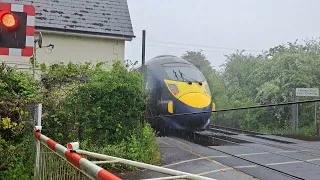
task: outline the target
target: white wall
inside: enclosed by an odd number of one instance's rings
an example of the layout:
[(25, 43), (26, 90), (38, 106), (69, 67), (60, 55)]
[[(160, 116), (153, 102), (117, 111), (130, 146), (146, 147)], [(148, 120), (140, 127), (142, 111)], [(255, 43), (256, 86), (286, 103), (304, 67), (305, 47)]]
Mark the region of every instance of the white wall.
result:
[[(92, 61), (92, 63), (96, 63), (98, 61), (105, 61), (110, 66), (114, 60), (119, 60), (124, 61), (125, 41), (123, 40), (87, 37), (71, 36), (56, 34), (43, 33), (43, 45), (54, 44), (54, 48), (51, 53), (50, 50), (46, 48), (42, 48), (37, 50), (37, 61), (40, 63), (45, 63), (48, 65), (54, 63), (61, 62), (59, 61), (67, 62), (71, 61), (75, 63), (79, 63), (88, 61)], [(0, 62), (4, 61), (11, 66), (15, 66), (18, 68), (28, 68), (33, 67), (29, 63), (29, 57), (16, 57), (0, 56)], [(38, 33), (34, 36), (38, 38)]]

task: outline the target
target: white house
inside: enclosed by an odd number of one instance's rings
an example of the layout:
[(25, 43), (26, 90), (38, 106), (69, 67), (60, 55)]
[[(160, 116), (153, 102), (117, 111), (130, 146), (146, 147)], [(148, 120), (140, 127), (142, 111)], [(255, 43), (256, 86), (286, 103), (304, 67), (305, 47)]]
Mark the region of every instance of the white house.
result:
[[(94, 62), (99, 61), (111, 62), (114, 60), (124, 60), (125, 48), (125, 41), (131, 41), (134, 36), (131, 20), (128, 7), (127, 0), (14, 0), (2, 0), (2, 2), (29, 5), (33, 5), (36, 10), (36, 21), (35, 19), (36, 33), (35, 38), (38, 38), (38, 32), (42, 32), (43, 36), (43, 46), (53, 44), (55, 49), (51, 50), (47, 48), (42, 48), (37, 50), (37, 62), (49, 64), (61, 61), (66, 62), (72, 61), (76, 63), (81, 62), (90, 61)], [(29, 68), (30, 66), (28, 57), (16, 57), (0, 56), (0, 61), (3, 61), (18, 68)]]

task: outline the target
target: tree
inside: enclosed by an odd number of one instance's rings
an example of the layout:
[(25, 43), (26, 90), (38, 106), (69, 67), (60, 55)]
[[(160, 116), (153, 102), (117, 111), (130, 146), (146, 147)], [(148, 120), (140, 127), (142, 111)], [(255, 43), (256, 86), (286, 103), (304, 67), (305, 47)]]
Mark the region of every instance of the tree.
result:
[(187, 51), (180, 57), (182, 58), (193, 64), (196, 67), (202, 72), (205, 73), (212, 70), (210, 62), (209, 62), (204, 54), (203, 54), (201, 50), (199, 51)]
[[(227, 88), (226, 92), (228, 100), (232, 106), (244, 106), (262, 104), (278, 103), (292, 101), (293, 90), (298, 87), (319, 87), (319, 78), (318, 67), (320, 67), (320, 47), (318, 41), (313, 40), (311, 41), (306, 41), (305, 44), (298, 44), (297, 42), (280, 45), (270, 49), (268, 52), (255, 56), (241, 52), (237, 52), (227, 56), (223, 78)], [(259, 114), (246, 114), (239, 111), (237, 114), (237, 126), (242, 126), (251, 129), (255, 127), (258, 129), (290, 129), (291, 119), (291, 106), (278, 106), (280, 107), (265, 108), (264, 111), (256, 112), (254, 109), (249, 112), (255, 112)], [(312, 110), (312, 104), (306, 104), (301, 107), (300, 120), (302, 126), (309, 126), (312, 122), (312, 113), (303, 113)], [(231, 121), (232, 119), (225, 118), (224, 121)], [(238, 105), (236, 102), (240, 102)]]

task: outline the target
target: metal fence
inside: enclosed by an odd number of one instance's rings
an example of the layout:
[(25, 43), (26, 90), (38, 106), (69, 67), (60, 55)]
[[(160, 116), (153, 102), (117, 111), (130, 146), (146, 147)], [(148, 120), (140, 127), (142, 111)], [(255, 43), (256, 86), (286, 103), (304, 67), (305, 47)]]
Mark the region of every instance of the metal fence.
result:
[(41, 144), (40, 148), (39, 167), (36, 172), (36, 176), (35, 179), (40, 180), (52, 180), (56, 179), (63, 180), (89, 180), (90, 178), (73, 166), (64, 159), (59, 156), (45, 145)]
[(35, 174), (35, 179), (40, 180), (47, 180), (64, 179), (71, 180), (76, 179), (83, 180), (90, 179), (113, 180), (121, 180), (120, 178), (110, 173), (104, 169), (81, 156), (74, 151), (70, 150), (51, 139), (41, 133), (41, 126), (35, 126), (35, 136), (38, 141), (41, 145), (37, 150)]

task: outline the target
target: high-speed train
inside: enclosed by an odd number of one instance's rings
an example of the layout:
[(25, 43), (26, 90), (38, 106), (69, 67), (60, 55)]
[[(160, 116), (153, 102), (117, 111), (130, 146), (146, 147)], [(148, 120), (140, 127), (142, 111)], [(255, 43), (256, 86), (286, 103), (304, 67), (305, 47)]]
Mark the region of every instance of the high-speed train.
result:
[[(196, 113), (199, 112), (210, 111), (215, 110), (215, 105), (212, 101), (211, 93), (206, 80), (202, 73), (193, 65), (184, 59), (170, 55), (161, 55), (163, 56), (158, 56), (146, 62), (145, 67), (145, 89), (149, 98), (147, 110), (149, 122), (154, 129), (161, 132), (172, 130), (184, 130), (189, 131), (206, 129), (210, 121), (209, 119), (212, 113)], [(187, 115), (180, 115), (183, 113), (195, 113)]]

